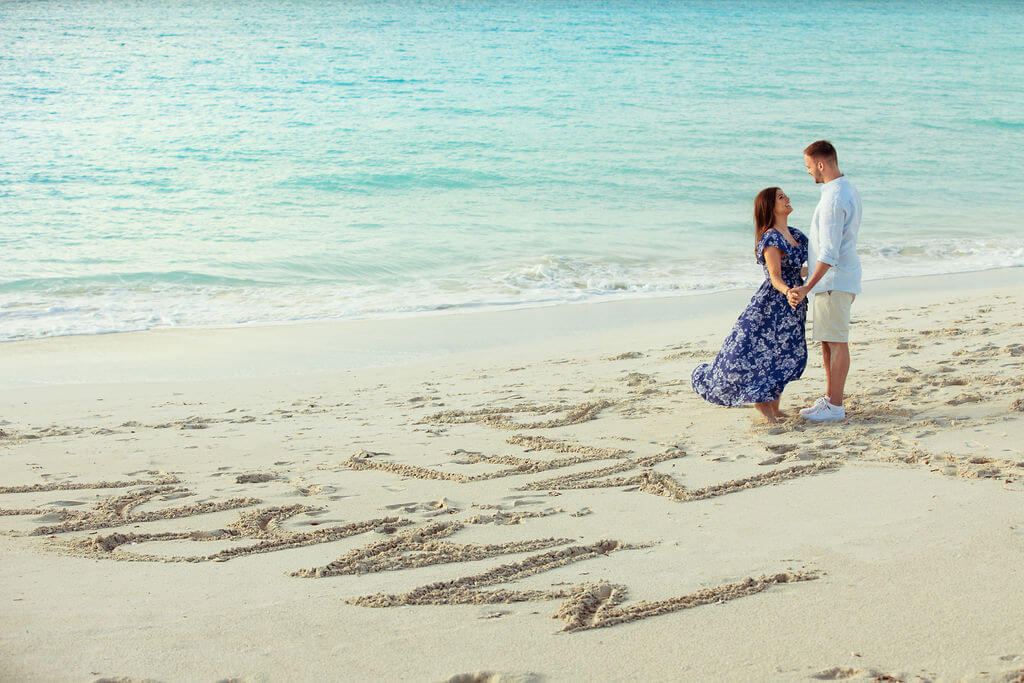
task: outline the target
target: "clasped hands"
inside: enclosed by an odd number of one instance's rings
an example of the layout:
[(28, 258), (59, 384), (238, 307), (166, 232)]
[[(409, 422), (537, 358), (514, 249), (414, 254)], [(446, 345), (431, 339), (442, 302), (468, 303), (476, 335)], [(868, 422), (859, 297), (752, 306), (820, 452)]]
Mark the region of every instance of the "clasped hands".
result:
[(800, 286), (791, 288), (788, 290), (787, 295), (788, 302), (791, 307), (795, 309), (807, 296), (809, 288), (805, 286)]

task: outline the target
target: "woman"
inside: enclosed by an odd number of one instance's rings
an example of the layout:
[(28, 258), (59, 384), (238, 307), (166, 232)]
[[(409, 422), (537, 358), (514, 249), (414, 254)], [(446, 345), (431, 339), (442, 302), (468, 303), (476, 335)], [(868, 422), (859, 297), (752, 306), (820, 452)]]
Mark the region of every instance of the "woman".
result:
[(767, 279), (763, 282), (734, 326), (713, 363), (700, 365), (692, 373), (691, 382), (693, 390), (709, 402), (730, 406), (752, 403), (770, 423), (786, 416), (778, 407), (785, 384), (802, 376), (807, 360), (805, 334), (806, 300), (794, 309), (788, 304), (788, 290), (803, 283), (808, 240), (802, 232), (787, 226), (787, 218), (792, 211), (789, 199), (781, 189), (773, 187), (761, 191), (754, 200), (755, 259), (763, 266)]

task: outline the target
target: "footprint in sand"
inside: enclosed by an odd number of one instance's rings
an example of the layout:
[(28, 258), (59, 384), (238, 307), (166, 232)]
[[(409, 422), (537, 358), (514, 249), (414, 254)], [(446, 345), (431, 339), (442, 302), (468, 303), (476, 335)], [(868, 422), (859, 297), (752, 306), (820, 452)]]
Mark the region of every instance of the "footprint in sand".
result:
[(643, 358), (644, 354), (638, 351), (629, 351), (631, 352), (626, 352), (613, 356), (604, 358), (604, 360), (609, 361), (630, 360)]
[[(498, 673), (487, 671), (480, 671), (469, 673), (457, 674), (445, 680), (444, 683), (539, 683), (545, 679), (533, 673), (519, 674)], [(499, 616), (507, 614), (503, 612), (493, 613)], [(492, 616), (480, 617), (483, 618), (493, 618)]]
[(249, 483), (263, 483), (280, 479), (281, 477), (275, 473), (250, 473), (236, 476), (235, 481), (240, 484)]

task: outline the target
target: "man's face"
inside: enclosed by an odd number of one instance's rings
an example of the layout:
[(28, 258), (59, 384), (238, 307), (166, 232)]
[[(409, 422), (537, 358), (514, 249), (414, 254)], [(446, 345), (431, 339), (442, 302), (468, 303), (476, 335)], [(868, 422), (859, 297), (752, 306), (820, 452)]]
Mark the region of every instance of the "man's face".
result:
[(823, 169), (819, 167), (819, 165), (817, 161), (808, 155), (804, 156), (807, 173), (814, 179), (816, 183), (823, 183)]

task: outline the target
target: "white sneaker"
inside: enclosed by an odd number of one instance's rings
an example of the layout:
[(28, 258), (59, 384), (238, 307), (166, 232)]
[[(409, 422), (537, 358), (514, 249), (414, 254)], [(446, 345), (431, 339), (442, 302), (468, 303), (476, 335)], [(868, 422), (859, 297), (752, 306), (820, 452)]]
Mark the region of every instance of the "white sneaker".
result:
[(806, 408), (800, 409), (800, 415), (805, 416), (817, 411), (821, 409), (824, 405), (828, 404), (830, 400), (828, 396), (822, 396), (817, 399), (810, 407)]
[(844, 420), (846, 416), (844, 407), (834, 405), (827, 401), (820, 410), (804, 415), (805, 419), (817, 422), (836, 421)]

